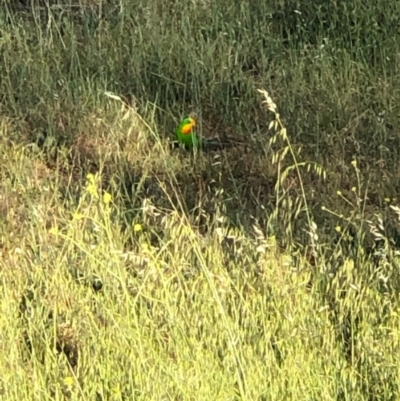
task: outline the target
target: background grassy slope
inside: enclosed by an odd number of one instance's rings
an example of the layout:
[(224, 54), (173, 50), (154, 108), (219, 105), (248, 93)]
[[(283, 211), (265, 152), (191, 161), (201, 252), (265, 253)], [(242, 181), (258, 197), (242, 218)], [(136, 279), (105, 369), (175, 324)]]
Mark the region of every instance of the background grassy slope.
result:
[[(362, 1), (331, 2), (314, 1), (304, 7), (293, 1), (249, 2), (169, 1), (85, 1), (78, 2), (56, 1), (3, 1), (0, 13), (0, 207), (1, 323), (0, 393), (4, 400), (52, 399), (235, 400), (394, 400), (398, 398), (399, 293), (397, 215), (399, 127), (399, 2), (378, 0), (368, 6)], [(169, 139), (180, 118), (190, 112), (197, 113), (200, 133), (241, 143), (224, 151), (193, 154), (169, 147)]]

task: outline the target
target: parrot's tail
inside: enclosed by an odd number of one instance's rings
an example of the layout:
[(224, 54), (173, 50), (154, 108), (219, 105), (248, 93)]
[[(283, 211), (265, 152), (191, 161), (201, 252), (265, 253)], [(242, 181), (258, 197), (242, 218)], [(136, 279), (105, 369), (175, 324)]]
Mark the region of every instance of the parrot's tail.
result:
[[(207, 150), (220, 150), (234, 147), (235, 146), (242, 144), (238, 142), (228, 141), (221, 141), (218, 139), (213, 138), (211, 139), (202, 139), (202, 140), (198, 142), (197, 147), (198, 149)], [(193, 149), (194, 145), (186, 145), (181, 143), (177, 141), (174, 141), (170, 143), (171, 148), (180, 148)]]
[(229, 148), (233, 146), (234, 145), (232, 142), (228, 141), (221, 141), (213, 139), (206, 139), (208, 140), (203, 140), (201, 143), (201, 147), (205, 150), (213, 150)]

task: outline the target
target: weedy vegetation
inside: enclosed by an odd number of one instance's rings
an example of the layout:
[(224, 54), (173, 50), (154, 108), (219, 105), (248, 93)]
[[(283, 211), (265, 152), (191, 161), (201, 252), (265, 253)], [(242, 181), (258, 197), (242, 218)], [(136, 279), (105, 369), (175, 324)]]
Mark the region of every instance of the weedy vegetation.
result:
[[(399, 399), (400, 291), (399, 226), (400, 118), (400, 2), (392, 0), (330, 2), (322, 0), (303, 2), (284, 0), (261, 1), (157, 0), (2, 0), (0, 10), (0, 342), (0, 397), (4, 400), (280, 400), (390, 401)], [(200, 135), (238, 143), (226, 149), (194, 152), (170, 146), (172, 135), (181, 118), (195, 113)]]

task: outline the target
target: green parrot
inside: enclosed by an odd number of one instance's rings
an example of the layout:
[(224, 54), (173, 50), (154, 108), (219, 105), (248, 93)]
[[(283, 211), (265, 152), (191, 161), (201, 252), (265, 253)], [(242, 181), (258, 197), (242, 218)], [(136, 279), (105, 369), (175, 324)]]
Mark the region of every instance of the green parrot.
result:
[(196, 123), (194, 119), (190, 117), (186, 117), (180, 124), (175, 133), (177, 138), (178, 142), (186, 147), (196, 147), (200, 144), (196, 133), (194, 129), (196, 125)]
[(174, 133), (179, 144), (183, 145), (186, 148), (199, 148), (199, 147), (208, 149), (213, 148), (221, 148), (226, 147), (232, 144), (229, 142), (221, 142), (215, 139), (206, 139), (198, 137), (195, 130), (196, 122), (193, 118), (189, 117), (185, 117), (182, 121)]

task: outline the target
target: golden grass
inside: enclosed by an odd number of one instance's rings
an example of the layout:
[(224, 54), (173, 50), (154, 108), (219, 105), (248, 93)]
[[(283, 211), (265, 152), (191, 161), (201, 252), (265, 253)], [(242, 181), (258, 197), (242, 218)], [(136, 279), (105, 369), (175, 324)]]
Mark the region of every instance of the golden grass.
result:
[[(275, 237), (266, 235), (263, 229), (255, 225), (252, 233), (230, 227), (222, 209), (210, 218), (208, 232), (203, 234), (181, 209), (179, 195), (169, 196), (170, 209), (160, 209), (145, 197), (131, 221), (124, 215), (122, 201), (114, 185), (102, 189), (101, 174), (89, 174), (81, 191), (76, 193), (62, 187), (75, 184), (48, 167), (26, 147), (1, 140), (3, 162), (0, 168), (2, 232), (1, 259), (2, 296), (1, 301), (2, 397), (8, 400), (51, 399), (164, 399), (201, 400), (260, 399), (311, 400), (364, 399), (365, 394), (379, 392), (389, 398), (398, 372), (395, 352), (399, 344), (399, 307), (379, 290), (376, 276), (358, 275), (354, 260), (344, 259), (333, 279), (309, 265), (307, 260), (295, 258), (278, 247)], [(126, 126), (117, 117), (107, 129), (117, 137), (123, 132), (127, 142), (119, 148), (84, 145), (96, 151), (99, 163), (141, 163), (144, 170), (158, 167), (149, 162), (156, 146), (166, 150), (159, 162), (174, 187), (176, 157), (150, 136), (149, 127), (135, 128), (135, 114)], [(13, 126), (3, 121), (3, 138), (7, 137)], [(144, 140), (130, 142), (130, 133), (134, 131)], [(372, 267), (365, 261), (364, 270), (371, 271)], [(140, 149), (133, 160), (132, 149)], [(390, 377), (390, 386), (381, 382)]]

